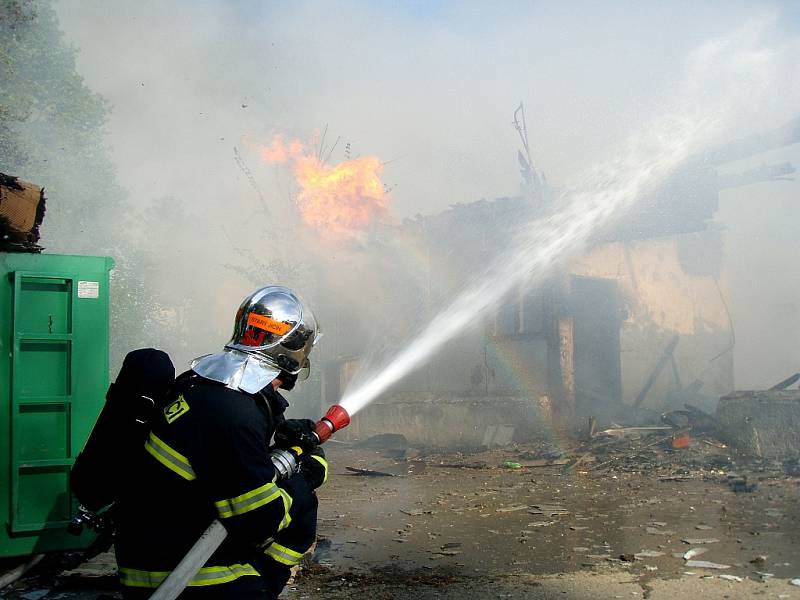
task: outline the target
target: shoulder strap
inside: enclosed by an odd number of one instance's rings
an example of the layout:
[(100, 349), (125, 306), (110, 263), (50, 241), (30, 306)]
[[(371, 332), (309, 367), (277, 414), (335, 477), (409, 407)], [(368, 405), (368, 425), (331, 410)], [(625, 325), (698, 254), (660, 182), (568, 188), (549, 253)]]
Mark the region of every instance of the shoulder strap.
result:
[(177, 396), (198, 384), (201, 377), (191, 370), (188, 370), (176, 377), (175, 381), (166, 396), (168, 401), (175, 400)]
[(261, 399), (264, 403), (269, 413), (270, 419), (276, 425), (274, 412), (269, 397), (261, 391), (257, 391), (255, 395)]

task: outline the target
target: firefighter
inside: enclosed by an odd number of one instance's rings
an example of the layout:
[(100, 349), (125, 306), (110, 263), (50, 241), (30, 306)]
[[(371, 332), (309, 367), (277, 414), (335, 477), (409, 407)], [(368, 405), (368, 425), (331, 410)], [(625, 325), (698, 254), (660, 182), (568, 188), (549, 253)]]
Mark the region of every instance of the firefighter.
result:
[(290, 570), (315, 541), (317, 500), (314, 490), (327, 479), (327, 463), (321, 448), (306, 447), (299, 459), (299, 473), (276, 483), (277, 473), (268, 456), (272, 436), (289, 444), (312, 438), (313, 420), (286, 420), (282, 415), (288, 404), (278, 390), (289, 390), (309, 372), (308, 355), (320, 336), (315, 316), (295, 293), (285, 287), (271, 286), (257, 290), (243, 301), (236, 315), (233, 337), (221, 352), (193, 360), (190, 371), (178, 377), (163, 414), (157, 415), (126, 490), (115, 506), (117, 560), (124, 598), (146, 598), (163, 581), (214, 519), (219, 519), (227, 529), (229, 536), (188, 585), (181, 598), (225, 599), (276, 598), (289, 578)]

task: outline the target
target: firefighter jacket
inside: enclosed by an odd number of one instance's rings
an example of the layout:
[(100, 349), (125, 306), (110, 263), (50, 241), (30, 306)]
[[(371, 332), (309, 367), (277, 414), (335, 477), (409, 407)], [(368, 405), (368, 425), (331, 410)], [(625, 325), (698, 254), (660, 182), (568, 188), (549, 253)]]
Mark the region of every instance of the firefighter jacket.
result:
[(278, 486), (274, 469), (268, 456), (269, 444), (276, 425), (288, 403), (270, 386), (256, 396), (232, 390), (218, 383), (195, 376), (178, 385), (171, 401), (155, 419), (128, 488), (115, 505), (117, 533), (115, 544), (121, 583), (128, 592), (152, 592), (178, 563), (215, 518), (221, 520), (230, 534), (190, 583), (186, 595), (190, 596), (193, 589), (207, 595), (214, 585), (221, 598), (247, 597), (242, 591), (264, 589), (259, 566), (285, 557), (287, 549), (293, 559), (295, 553), (277, 543), (274, 537), (289, 526), (294, 517), (301, 521), (308, 512), (316, 513), (316, 498), (303, 477), (296, 476)]

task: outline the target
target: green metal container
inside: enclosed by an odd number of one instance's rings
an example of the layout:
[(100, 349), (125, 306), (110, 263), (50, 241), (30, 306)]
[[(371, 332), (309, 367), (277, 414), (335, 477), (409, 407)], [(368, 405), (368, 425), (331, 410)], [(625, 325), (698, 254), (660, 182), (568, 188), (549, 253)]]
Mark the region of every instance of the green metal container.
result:
[(100, 257), (0, 253), (0, 482), (0, 514), (4, 526), (0, 532), (0, 556), (12, 556), (85, 547), (93, 535), (85, 533), (79, 537), (67, 533), (65, 529), (76, 507), (70, 491), (69, 475), (74, 459), (82, 448), (101, 409), (108, 386), (109, 272), (114, 266), (112, 258)]

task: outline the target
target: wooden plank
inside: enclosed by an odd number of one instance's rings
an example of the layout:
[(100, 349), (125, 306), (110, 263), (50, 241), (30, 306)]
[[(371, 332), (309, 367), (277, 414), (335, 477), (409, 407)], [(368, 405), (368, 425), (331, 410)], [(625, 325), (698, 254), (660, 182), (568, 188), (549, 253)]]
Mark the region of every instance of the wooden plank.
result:
[(669, 343), (662, 354), (653, 370), (647, 379), (642, 389), (637, 396), (633, 404), (634, 407), (638, 407), (646, 397), (651, 388), (670, 360), (679, 340), (679, 336), (675, 335)]
[(574, 322), (572, 317), (563, 317), (558, 319), (558, 331), (560, 366), (563, 394), (563, 405), (559, 406), (557, 412), (559, 417), (565, 422), (571, 421), (575, 415), (576, 397), (574, 353)]

